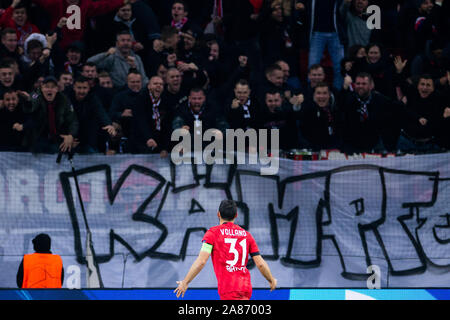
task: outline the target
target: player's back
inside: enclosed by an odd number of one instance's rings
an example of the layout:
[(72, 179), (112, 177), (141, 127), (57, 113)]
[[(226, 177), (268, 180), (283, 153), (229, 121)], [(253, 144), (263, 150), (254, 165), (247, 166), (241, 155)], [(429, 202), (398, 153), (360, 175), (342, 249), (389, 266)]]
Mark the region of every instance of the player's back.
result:
[(248, 255), (258, 253), (258, 249), (254, 239), (251, 234), (239, 226), (231, 222), (228, 222), (212, 228), (205, 234), (203, 241), (213, 246), (211, 254), (215, 273), (218, 281), (218, 287), (219, 295), (223, 295), (230, 292), (247, 292), (251, 294), (252, 289), (251, 286), (250, 274), (247, 268)]

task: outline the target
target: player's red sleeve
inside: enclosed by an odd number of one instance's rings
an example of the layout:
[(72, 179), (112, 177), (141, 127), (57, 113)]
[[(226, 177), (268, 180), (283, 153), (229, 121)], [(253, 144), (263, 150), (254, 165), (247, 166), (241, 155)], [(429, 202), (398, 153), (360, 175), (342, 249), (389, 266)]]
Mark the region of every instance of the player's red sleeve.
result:
[(214, 242), (215, 238), (216, 238), (211, 230), (208, 230), (205, 234), (202, 240), (202, 242), (205, 242), (209, 244), (214, 246)]
[(248, 234), (249, 248), (249, 252), (250, 256), (253, 256), (260, 255), (259, 249), (254, 238), (253, 237), (249, 232)]

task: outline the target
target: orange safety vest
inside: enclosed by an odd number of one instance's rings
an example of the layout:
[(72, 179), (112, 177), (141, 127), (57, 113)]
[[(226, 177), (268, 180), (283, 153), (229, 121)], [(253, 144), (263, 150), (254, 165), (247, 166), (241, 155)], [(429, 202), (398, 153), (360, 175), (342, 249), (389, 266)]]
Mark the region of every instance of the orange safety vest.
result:
[(35, 253), (24, 255), (23, 264), (23, 281), (22, 288), (62, 288), (61, 280), (61, 276), (63, 265), (61, 257), (58, 255), (50, 254)]

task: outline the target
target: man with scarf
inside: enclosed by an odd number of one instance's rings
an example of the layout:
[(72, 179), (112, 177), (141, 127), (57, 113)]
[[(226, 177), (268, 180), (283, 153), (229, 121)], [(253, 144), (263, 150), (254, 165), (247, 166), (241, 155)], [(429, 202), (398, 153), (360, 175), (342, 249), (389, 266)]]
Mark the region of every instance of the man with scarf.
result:
[(257, 129), (258, 123), (257, 125), (258, 114), (260, 111), (260, 107), (258, 99), (256, 99), (256, 96), (251, 94), (251, 90), (248, 81), (241, 79), (236, 84), (234, 90), (234, 98), (226, 106), (226, 111), (227, 119), (231, 129), (243, 129), (244, 131), (248, 129)]
[(187, 5), (183, 0), (177, 0), (173, 3), (171, 11), (172, 17), (171, 26), (176, 28), (180, 32), (185, 32), (188, 30), (192, 30), (198, 34), (202, 34), (202, 30), (189, 16), (188, 18), (189, 13), (189, 9)]
[[(202, 137), (204, 132), (209, 129), (214, 129), (214, 135), (216, 139), (224, 139), (226, 129), (228, 128), (228, 124), (223, 116), (218, 111), (218, 107), (210, 101), (207, 101), (206, 95), (204, 89), (196, 87), (198, 88), (191, 88), (187, 101), (179, 105), (176, 110), (172, 124), (172, 130), (180, 129), (184, 129), (189, 132), (191, 139), (191, 147), (193, 144), (194, 135), (198, 135)], [(207, 146), (205, 142), (203, 146)]]
[(331, 90), (328, 84), (324, 82), (320, 82), (313, 88), (313, 96), (312, 100), (307, 100), (302, 107), (300, 114), (300, 128), (302, 136), (307, 140), (308, 144), (306, 147), (317, 151), (329, 149), (337, 149), (341, 147), (340, 124), (339, 114), (336, 109), (331, 100)]
[(378, 152), (383, 152), (396, 149), (397, 136), (395, 130), (395, 124), (393, 118), (393, 111), (396, 107), (390, 99), (374, 90), (374, 84), (372, 76), (367, 73), (360, 73), (355, 78), (354, 91), (349, 90), (352, 80), (348, 75), (344, 80), (344, 85), (339, 98), (339, 107), (342, 114), (343, 128), (343, 151), (349, 153)]
[(170, 141), (170, 123), (171, 115), (161, 96), (164, 90), (164, 82), (162, 78), (158, 76), (154, 76), (150, 80), (147, 87), (139, 94), (136, 100), (136, 104), (132, 108), (133, 117), (132, 118), (130, 138), (130, 149), (132, 153), (159, 153), (162, 158), (167, 157), (169, 151)]
[(33, 0), (31, 1), (41, 7), (49, 13), (51, 21), (51, 28), (54, 29), (58, 26), (62, 18), (70, 19), (71, 13), (66, 12), (69, 6), (76, 5), (80, 8), (80, 28), (70, 28), (70, 30), (65, 22), (61, 28), (61, 41), (59, 42), (59, 46), (63, 51), (71, 43), (77, 40), (82, 40), (88, 27), (89, 19), (106, 14), (119, 8), (128, 3), (133, 3), (137, 0), (103, 0), (99, 1), (85, 0)]

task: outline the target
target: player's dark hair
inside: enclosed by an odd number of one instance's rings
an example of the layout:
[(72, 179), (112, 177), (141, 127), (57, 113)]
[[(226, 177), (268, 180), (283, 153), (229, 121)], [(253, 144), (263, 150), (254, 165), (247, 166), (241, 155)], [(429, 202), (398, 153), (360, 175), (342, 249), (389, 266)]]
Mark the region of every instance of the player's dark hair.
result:
[(219, 208), (220, 215), (223, 220), (229, 221), (233, 220), (236, 216), (237, 212), (237, 206), (234, 200), (223, 200), (220, 205)]

